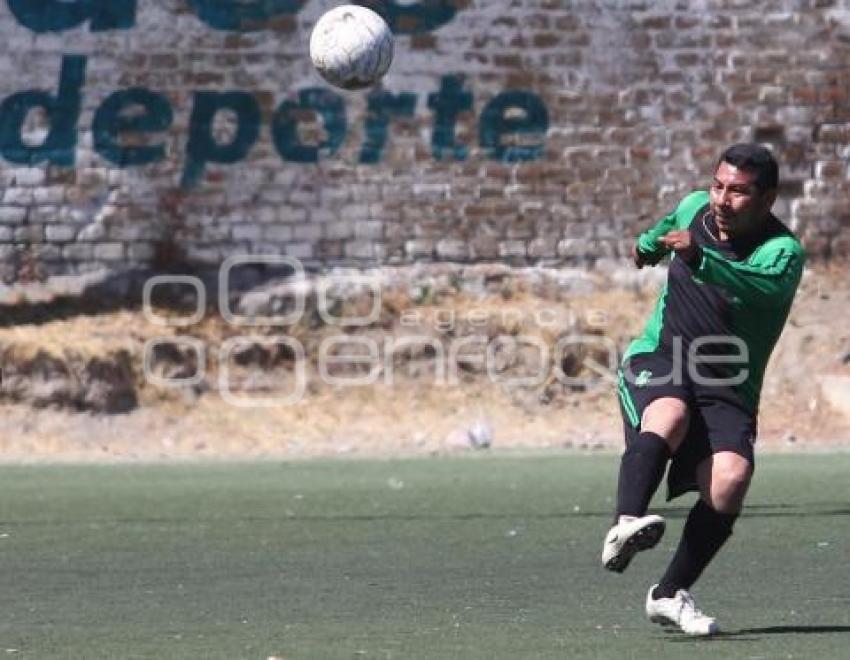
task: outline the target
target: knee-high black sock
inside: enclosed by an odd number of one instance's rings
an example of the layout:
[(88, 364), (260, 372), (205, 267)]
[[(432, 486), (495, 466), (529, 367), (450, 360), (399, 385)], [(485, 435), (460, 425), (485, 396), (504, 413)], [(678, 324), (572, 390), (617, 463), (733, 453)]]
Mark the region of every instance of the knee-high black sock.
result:
[(678, 548), (658, 586), (653, 593), (654, 598), (668, 598), (673, 596), (679, 588), (689, 589), (696, 581), (715, 555), (732, 533), (732, 528), (739, 514), (726, 514), (717, 512), (700, 499), (690, 511)]
[(636, 439), (628, 443), (621, 460), (618, 484), (616, 513), (618, 518), (621, 515), (642, 516), (646, 513), (650, 500), (657, 489), (663, 476), (670, 453), (667, 443), (660, 435), (647, 431), (639, 434)]

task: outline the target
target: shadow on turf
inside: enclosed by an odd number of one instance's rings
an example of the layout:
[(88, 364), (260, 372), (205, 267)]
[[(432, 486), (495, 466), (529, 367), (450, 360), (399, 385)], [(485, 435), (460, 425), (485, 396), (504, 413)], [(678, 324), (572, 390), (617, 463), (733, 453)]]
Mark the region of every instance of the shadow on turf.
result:
[(724, 631), (710, 637), (692, 637), (681, 635), (678, 631), (670, 630), (669, 633), (677, 636), (666, 638), (670, 641), (678, 642), (715, 641), (757, 641), (761, 635), (808, 634), (850, 633), (850, 626), (842, 625), (796, 625), (794, 626), (771, 626), (759, 628), (748, 628), (735, 631)]
[(810, 634), (833, 633), (850, 633), (850, 626), (842, 625), (814, 625), (810, 626), (800, 625), (795, 626), (771, 626), (769, 627), (744, 629), (728, 633), (732, 635), (757, 634)]

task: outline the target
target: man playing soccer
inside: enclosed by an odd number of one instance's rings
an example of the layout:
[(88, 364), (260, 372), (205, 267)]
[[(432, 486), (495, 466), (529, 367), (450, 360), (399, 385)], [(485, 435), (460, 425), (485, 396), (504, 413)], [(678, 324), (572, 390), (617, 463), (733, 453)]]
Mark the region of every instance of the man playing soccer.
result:
[(636, 266), (654, 265), (673, 251), (666, 284), (643, 334), (630, 344), (620, 369), (618, 392), (624, 421), (626, 445), (619, 472), (615, 523), (605, 538), (601, 561), (608, 570), (622, 572), (637, 552), (656, 546), (664, 532), (664, 518), (647, 514), (649, 503), (663, 476), (669, 460), (668, 500), (694, 489), (701, 495), (689, 513), (678, 548), (661, 579), (647, 593), (646, 614), (654, 622), (678, 626), (689, 635), (709, 635), (718, 631), (717, 621), (699, 611), (688, 591), (733, 531), (754, 469), (753, 447), (760, 390), (767, 361), (787, 318), (802, 273), (804, 253), (796, 237), (769, 212), (777, 194), (778, 166), (769, 150), (754, 144), (737, 144), (726, 149), (718, 160), (710, 192), (695, 192), (685, 197), (676, 209), (639, 237), (632, 253)]

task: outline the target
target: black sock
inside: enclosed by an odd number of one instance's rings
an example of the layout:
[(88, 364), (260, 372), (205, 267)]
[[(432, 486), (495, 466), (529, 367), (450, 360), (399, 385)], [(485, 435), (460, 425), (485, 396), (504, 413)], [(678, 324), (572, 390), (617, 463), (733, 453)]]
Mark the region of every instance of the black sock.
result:
[(689, 589), (696, 581), (715, 555), (732, 533), (732, 528), (739, 514), (726, 514), (715, 511), (700, 499), (690, 511), (678, 548), (664, 575), (653, 592), (653, 598), (671, 598), (678, 589)]
[(660, 435), (647, 431), (639, 434), (636, 439), (628, 443), (621, 460), (618, 484), (616, 513), (618, 518), (621, 515), (644, 516), (651, 499), (658, 487), (663, 476), (670, 453), (667, 443)]

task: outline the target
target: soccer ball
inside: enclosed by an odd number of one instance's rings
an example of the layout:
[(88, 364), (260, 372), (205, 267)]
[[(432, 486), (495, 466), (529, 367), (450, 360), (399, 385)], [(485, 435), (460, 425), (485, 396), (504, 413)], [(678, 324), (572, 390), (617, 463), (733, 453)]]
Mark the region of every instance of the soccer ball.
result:
[(310, 40), (310, 57), (315, 67), (322, 77), (331, 84), (344, 89), (361, 89), (373, 85), (388, 71), (393, 55), (393, 35), (385, 21), (375, 12), (365, 7), (354, 5), (343, 5), (328, 11), (320, 17), (312, 32)]

